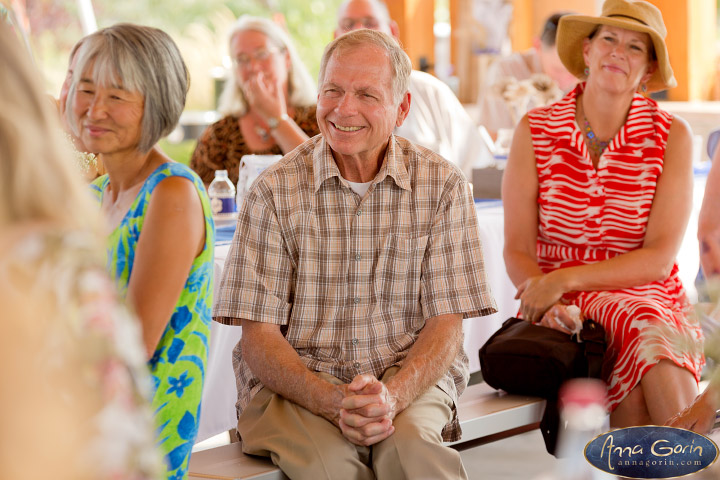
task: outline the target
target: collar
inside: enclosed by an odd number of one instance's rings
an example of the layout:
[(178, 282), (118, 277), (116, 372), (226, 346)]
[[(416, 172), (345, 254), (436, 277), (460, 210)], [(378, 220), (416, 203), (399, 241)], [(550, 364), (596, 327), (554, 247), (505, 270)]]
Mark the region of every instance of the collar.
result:
[[(387, 177), (392, 178), (398, 187), (408, 191), (412, 191), (409, 175), (404, 161), (409, 155), (401, 149), (394, 134), (391, 134), (385, 156), (380, 169), (371, 184), (371, 187), (381, 182)], [(314, 181), (314, 193), (317, 193), (324, 182), (328, 179), (337, 176), (341, 184), (349, 187), (348, 183), (341, 175), (338, 167), (332, 155), (331, 149), (329, 145), (321, 135), (321, 139), (316, 145), (313, 151)]]
[[(641, 125), (652, 125), (655, 123), (651, 112), (657, 107), (657, 103), (653, 100), (635, 92), (633, 96), (626, 120), (621, 127), (619, 134), (615, 135), (608, 146), (608, 149), (616, 150), (621, 144), (625, 143), (628, 120), (632, 117), (634, 123), (638, 123)], [(561, 109), (569, 108), (575, 118), (577, 105), (576, 102), (577, 97), (583, 92), (587, 83), (583, 81), (578, 83), (573, 90), (555, 105)], [(574, 147), (579, 149), (580, 138), (582, 135), (582, 129), (573, 122), (576, 127), (571, 136), (571, 143)], [(633, 134), (633, 138), (635, 139), (652, 134), (653, 129), (637, 129)], [(649, 106), (655, 108), (646, 108)]]

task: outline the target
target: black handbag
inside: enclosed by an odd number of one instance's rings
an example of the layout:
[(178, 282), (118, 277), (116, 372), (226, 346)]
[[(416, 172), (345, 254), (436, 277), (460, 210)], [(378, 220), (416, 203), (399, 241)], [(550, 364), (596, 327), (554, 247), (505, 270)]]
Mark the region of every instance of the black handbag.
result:
[(518, 318), (510, 318), (503, 323), (502, 327), (489, 338), (479, 351), (481, 370), (484, 381), (494, 388), (504, 390), (509, 393), (542, 397), (547, 400), (546, 408), (540, 425), (548, 452), (554, 455), (559, 427), (559, 414), (557, 406), (557, 395), (563, 382), (572, 378), (585, 377), (598, 378), (607, 382), (612, 371), (613, 359), (607, 352), (604, 327), (587, 318), (577, 338), (557, 330), (533, 324)]

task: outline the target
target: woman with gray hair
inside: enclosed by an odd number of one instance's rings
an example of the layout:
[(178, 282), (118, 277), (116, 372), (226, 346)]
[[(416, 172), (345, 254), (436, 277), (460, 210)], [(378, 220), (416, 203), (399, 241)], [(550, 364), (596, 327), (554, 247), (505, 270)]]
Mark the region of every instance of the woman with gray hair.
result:
[(174, 479), (185, 478), (191, 449), (197, 432), (198, 418), (207, 354), (212, 296), (214, 227), (209, 201), (201, 180), (191, 169), (173, 161), (153, 146), (174, 128), (184, 107), (188, 84), (187, 70), (176, 45), (167, 34), (157, 29), (129, 24), (117, 24), (86, 37), (77, 54), (77, 63), (68, 95), (68, 120), (75, 133), (90, 150), (97, 153), (108, 173), (92, 183), (109, 225), (107, 264), (119, 290), (141, 321), (145, 349), (155, 388), (152, 405), (158, 427), (158, 444), (166, 456), (167, 476)]
[(213, 180), (215, 170), (227, 170), (231, 181), (237, 184), (239, 167), (242, 156), (249, 154), (286, 154), (304, 141), (319, 133), (317, 125), (315, 105), (317, 96), (315, 84), (299, 57), (287, 33), (271, 20), (246, 15), (239, 18), (230, 33), (229, 49), (233, 60), (233, 69), (221, 96), (219, 110), (223, 118), (206, 129), (199, 140), (190, 164), (207, 185)]

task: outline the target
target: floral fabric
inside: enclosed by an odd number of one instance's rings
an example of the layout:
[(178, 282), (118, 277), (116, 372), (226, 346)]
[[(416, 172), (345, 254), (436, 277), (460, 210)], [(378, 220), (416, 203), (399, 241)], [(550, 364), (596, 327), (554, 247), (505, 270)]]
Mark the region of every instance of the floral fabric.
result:
[[(184, 165), (172, 162), (161, 165), (149, 176), (122, 222), (108, 237), (108, 269), (114, 278), (122, 295), (126, 294), (133, 267), (135, 251), (140, 237), (146, 212), (153, 192), (158, 183), (171, 176), (180, 176), (193, 181), (201, 200), (206, 223), (205, 246), (201, 254), (195, 259), (183, 290), (154, 354), (148, 363), (154, 384), (154, 394), (152, 400), (158, 431), (157, 441), (166, 458), (168, 479), (177, 480), (187, 477), (187, 469), (191, 451), (198, 430), (202, 389), (208, 353), (213, 289), (213, 265), (214, 226), (209, 200), (201, 180), (191, 169)], [(102, 203), (102, 196), (109, 182), (106, 174), (92, 183), (97, 199)]]

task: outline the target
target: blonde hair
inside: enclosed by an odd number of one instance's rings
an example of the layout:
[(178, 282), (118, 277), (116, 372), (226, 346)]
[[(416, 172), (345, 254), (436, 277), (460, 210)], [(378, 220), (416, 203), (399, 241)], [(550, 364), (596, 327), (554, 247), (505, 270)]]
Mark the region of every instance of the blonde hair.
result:
[[(317, 90), (314, 81), (296, 51), (288, 34), (279, 26), (269, 19), (247, 15), (243, 15), (235, 23), (229, 34), (229, 42), (230, 48), (235, 35), (244, 31), (256, 31), (265, 35), (271, 43), (281, 50), (288, 53), (290, 60), (290, 68), (288, 74), (288, 100), (291, 107), (304, 107), (315, 105), (317, 100)], [(234, 115), (241, 116), (247, 113), (248, 105), (237, 78), (236, 69), (233, 69), (226, 82), (218, 102), (218, 112), (223, 116)]]
[(85, 230), (100, 235), (100, 220), (99, 209), (93, 204), (87, 186), (82, 181), (80, 172), (75, 166), (69, 144), (65, 138), (56, 111), (43, 92), (39, 80), (41, 74), (34, 67), (27, 53), (4, 23), (0, 22), (0, 83), (3, 87), (0, 91), (0, 157), (0, 231), (9, 226), (25, 222), (45, 222), (72, 230)]

